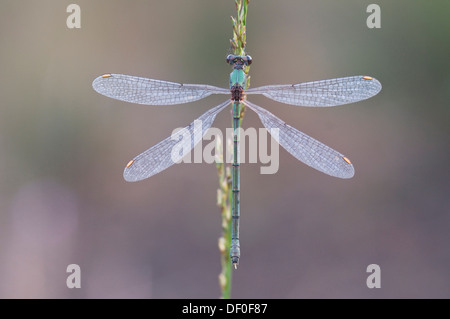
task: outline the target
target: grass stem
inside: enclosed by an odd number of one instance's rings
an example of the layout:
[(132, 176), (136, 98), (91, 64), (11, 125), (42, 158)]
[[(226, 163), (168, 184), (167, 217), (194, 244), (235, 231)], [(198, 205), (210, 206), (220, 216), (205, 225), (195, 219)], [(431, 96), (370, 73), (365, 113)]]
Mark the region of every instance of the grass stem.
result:
[[(216, 165), (219, 179), (219, 187), (217, 191), (217, 205), (221, 208), (222, 228), (222, 237), (219, 238), (218, 244), (221, 257), (221, 265), (222, 269), (219, 275), (219, 283), (221, 291), (221, 298), (228, 300), (231, 296), (232, 268), (232, 264), (230, 256), (230, 250), (232, 226), (232, 214), (231, 210), (232, 204), (232, 180), (231, 167), (223, 157), (216, 161)], [(233, 28), (233, 36), (230, 40), (232, 50), (234, 55), (245, 55), (246, 37), (246, 27), (247, 11), (249, 0), (235, 0), (237, 12), (237, 17), (231, 17)], [(229, 154), (232, 154), (233, 143), (227, 140), (226, 147), (230, 150)], [(241, 104), (241, 123), (245, 112), (245, 107)], [(217, 141), (217, 149), (222, 149), (221, 141)], [(250, 83), (250, 77), (247, 77), (246, 89)], [(249, 71), (248, 66), (243, 70), (247, 75)]]

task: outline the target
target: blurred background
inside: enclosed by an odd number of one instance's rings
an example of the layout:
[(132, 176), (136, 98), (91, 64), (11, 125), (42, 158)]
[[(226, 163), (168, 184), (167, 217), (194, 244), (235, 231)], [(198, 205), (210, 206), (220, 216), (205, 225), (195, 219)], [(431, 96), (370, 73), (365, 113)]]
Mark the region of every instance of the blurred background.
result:
[[(154, 1), (134, 0), (21, 1), (5, 0), (0, 3), (0, 253), (0, 298), (219, 298), (220, 257), (217, 245), (221, 232), (220, 209), (216, 206), (217, 172), (214, 164), (179, 164), (149, 179), (138, 183), (126, 183), (121, 175), (128, 160), (170, 135), (174, 128), (185, 126), (224, 98), (215, 96), (190, 104), (157, 107), (136, 105), (110, 99), (96, 93), (90, 85), (96, 76), (106, 73), (122, 73), (178, 82), (210, 84), (227, 88), (230, 68), (225, 62), (232, 30), (230, 15), (236, 15), (234, 1)], [(450, 298), (450, 173), (448, 164), (450, 156), (450, 35), (450, 1), (377, 1), (381, 8), (381, 29), (369, 29), (366, 24), (368, 1), (340, 1), (324, 0), (311, 2), (259, 0), (250, 2), (247, 27), (248, 53), (252, 55), (251, 86), (294, 83), (363, 74), (377, 77), (384, 87), (380, 94), (370, 100), (340, 107), (319, 109), (289, 106), (256, 96), (251, 99), (293, 126), (345, 154), (351, 159), (357, 172), (352, 180), (342, 180), (314, 171), (280, 148), (280, 168), (276, 175), (259, 175), (260, 164), (241, 165), (241, 265), (233, 274), (233, 298)], [(66, 266), (75, 263), (81, 266), (81, 289), (66, 288)], [(81, 7), (81, 29), (68, 29), (66, 8), (73, 1)], [(378, 264), (381, 268), (381, 289), (367, 289), (367, 265)], [(218, 115), (214, 126), (224, 130), (232, 124), (229, 110)], [(247, 111), (243, 127), (263, 127), (255, 113)]]

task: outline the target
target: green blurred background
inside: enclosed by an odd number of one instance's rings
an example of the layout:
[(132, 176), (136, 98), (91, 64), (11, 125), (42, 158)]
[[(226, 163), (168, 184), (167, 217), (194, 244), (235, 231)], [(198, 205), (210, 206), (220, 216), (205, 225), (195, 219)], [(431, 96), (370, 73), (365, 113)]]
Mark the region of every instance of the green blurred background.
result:
[[(215, 96), (190, 104), (160, 107), (134, 105), (102, 97), (91, 88), (92, 79), (104, 73), (122, 73), (178, 82), (205, 83), (227, 88), (230, 69), (225, 62), (232, 30), (230, 16), (235, 14), (234, 1), (153, 1), (133, 0), (23, 1), (2, 0), (0, 10), (0, 298), (212, 298), (220, 296), (217, 277), (221, 269), (217, 244), (221, 231), (220, 211), (216, 205), (217, 173), (214, 164), (179, 164), (145, 181), (129, 184), (122, 179), (123, 167), (130, 159), (171, 134), (173, 128), (185, 126), (224, 98)], [(253, 0), (248, 13), (248, 52), (253, 58), (251, 86), (292, 83), (363, 74), (374, 76), (384, 85), (380, 94), (370, 100), (337, 108), (317, 109), (288, 106), (258, 96), (251, 99), (297, 128), (347, 155), (355, 165), (356, 175), (352, 180), (339, 180), (313, 170), (280, 149), (280, 169), (276, 175), (259, 175), (260, 164), (241, 165), (241, 265), (233, 274), (233, 298), (450, 298), (450, 174), (449, 169), (450, 147), (450, 1), (376, 1), (381, 7), (381, 29), (368, 29), (366, 7), (374, 1), (287, 1)], [(82, 289), (66, 288), (66, 265), (79, 263), (82, 273)], [(66, 8), (72, 1), (81, 6), (81, 29), (68, 30)], [(366, 288), (366, 266), (377, 263), (381, 268), (381, 289)], [(224, 129), (232, 123), (227, 110), (218, 116), (214, 126)], [(243, 127), (262, 127), (256, 115), (248, 111)]]

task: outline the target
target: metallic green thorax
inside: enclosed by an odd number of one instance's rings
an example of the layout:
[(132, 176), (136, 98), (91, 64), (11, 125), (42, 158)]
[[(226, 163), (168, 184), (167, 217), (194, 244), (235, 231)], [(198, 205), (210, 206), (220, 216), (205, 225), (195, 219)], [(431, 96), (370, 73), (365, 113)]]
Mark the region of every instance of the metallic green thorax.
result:
[(245, 89), (245, 87), (247, 79), (247, 75), (245, 74), (243, 69), (235, 69), (231, 72), (230, 77), (230, 89), (234, 86), (239, 86)]

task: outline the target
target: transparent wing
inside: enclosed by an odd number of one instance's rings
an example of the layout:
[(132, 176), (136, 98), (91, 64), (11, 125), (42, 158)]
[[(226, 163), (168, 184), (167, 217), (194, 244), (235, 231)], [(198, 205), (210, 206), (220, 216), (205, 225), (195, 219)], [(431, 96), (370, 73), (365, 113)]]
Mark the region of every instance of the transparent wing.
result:
[(168, 105), (185, 103), (198, 100), (213, 94), (230, 94), (230, 90), (209, 85), (191, 84), (184, 84), (132, 76), (119, 74), (106, 74), (96, 78), (92, 84), (94, 90), (101, 94), (114, 99), (133, 103), (149, 105)]
[(211, 126), (217, 114), (225, 108), (231, 102), (228, 100), (206, 112), (188, 126), (150, 148), (136, 157), (128, 163), (124, 170), (124, 180), (131, 182), (142, 180), (152, 176), (166, 169), (180, 160), (194, 148), (197, 143), (201, 141), (205, 133)]
[(348, 77), (318, 81), (289, 85), (272, 85), (253, 88), (246, 90), (246, 94), (262, 94), (267, 97), (276, 101), (288, 104), (301, 106), (326, 107), (341, 105), (355, 102), (367, 99), (375, 95), (380, 92), (382, 87), (379, 81), (369, 76), (353, 76)]
[[(282, 146), (291, 154), (296, 158), (311, 167), (329, 175), (345, 179), (353, 177), (354, 173), (354, 168), (349, 159), (340, 153), (303, 133), (287, 124), (268, 111), (246, 100), (242, 102), (257, 113), (263, 124), (277, 141)], [(275, 128), (278, 129), (278, 137), (276, 132), (270, 130)]]

